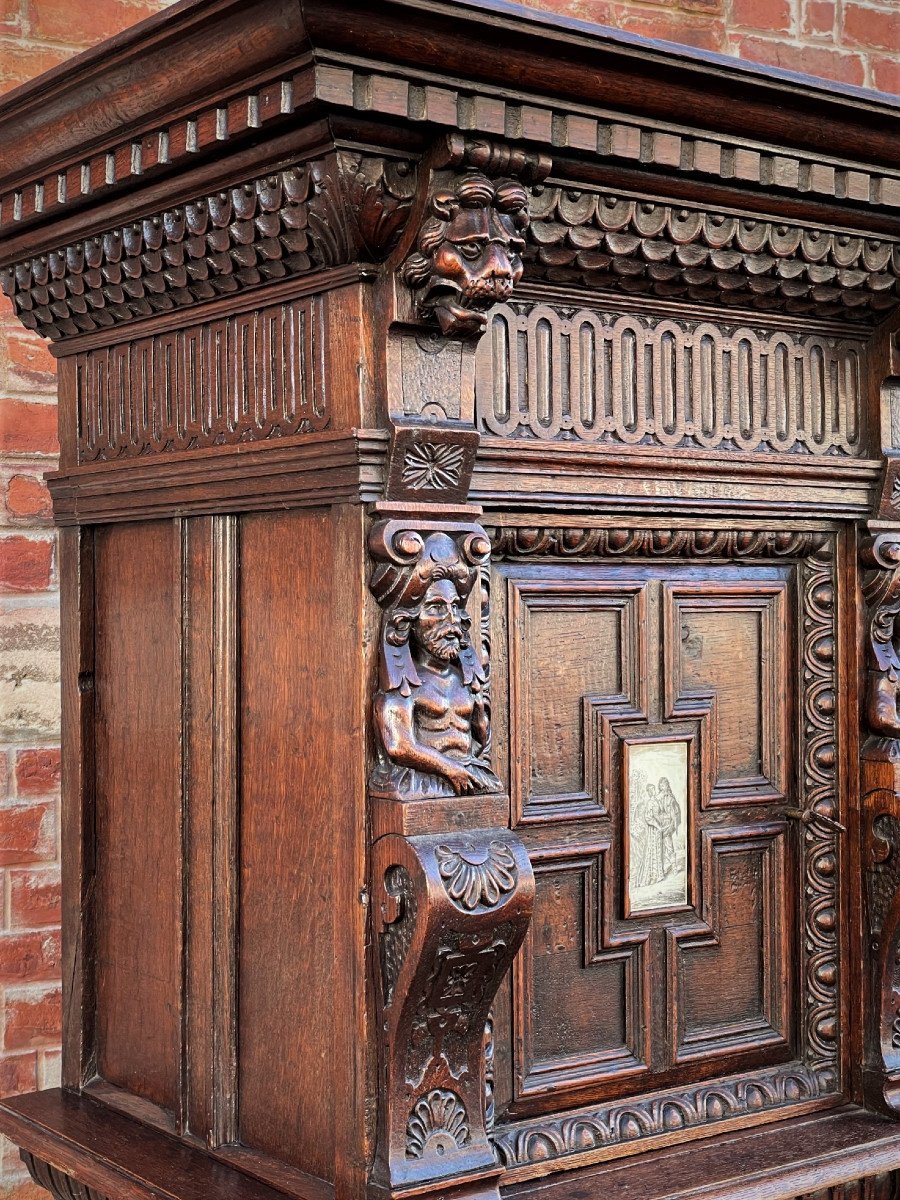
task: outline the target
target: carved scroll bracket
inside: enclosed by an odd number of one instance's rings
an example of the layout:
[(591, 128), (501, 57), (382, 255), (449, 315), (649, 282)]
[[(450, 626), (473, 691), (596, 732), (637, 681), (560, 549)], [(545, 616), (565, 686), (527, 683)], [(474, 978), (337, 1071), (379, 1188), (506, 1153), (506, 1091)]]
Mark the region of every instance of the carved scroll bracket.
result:
[(534, 878), (526, 850), (509, 830), (489, 829), (407, 838), (389, 836), (379, 839), (373, 848), (374, 904), (379, 961), (381, 1076), (378, 1147), (372, 1187), (394, 1198), (414, 1194), (427, 1184), (431, 1195), (452, 1188), (455, 1196), (497, 1197), (500, 1171), (486, 1129), (484, 1036), (491, 1003), (523, 940), (533, 908)]
[(893, 1113), (900, 1113), (900, 524), (892, 527), (885, 519), (896, 500), (898, 457), (888, 457), (878, 517), (883, 518), (870, 522), (871, 536), (862, 542), (860, 556), (864, 569), (863, 592), (867, 605), (867, 666), (864, 723), (869, 735), (861, 754), (862, 833), (865, 888), (867, 947), (864, 1091), (868, 1103)]
[(508, 299), (523, 273), (524, 236), (530, 222), (528, 185), (545, 180), (552, 166), (549, 157), (502, 144), (450, 134), (435, 147), (420, 172), (420, 190), (410, 229), (400, 246), (395, 261), (402, 283), (412, 291), (414, 316), (427, 323), (436, 323), (444, 337), (463, 340), (478, 338), (487, 328), (486, 312), (494, 303)]

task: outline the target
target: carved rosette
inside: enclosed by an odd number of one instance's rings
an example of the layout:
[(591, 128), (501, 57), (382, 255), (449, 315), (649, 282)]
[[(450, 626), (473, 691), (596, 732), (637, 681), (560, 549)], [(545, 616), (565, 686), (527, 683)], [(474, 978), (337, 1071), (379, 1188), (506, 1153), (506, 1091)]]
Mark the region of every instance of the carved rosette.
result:
[(524, 846), (509, 830), (491, 829), (405, 838), (395, 834), (378, 839), (373, 849), (376, 930), (383, 964), (379, 993), (382, 1089), (379, 1108), (379, 1136), (373, 1185), (399, 1197), (428, 1183), (430, 1188), (457, 1187), (463, 1176), (478, 1195), (495, 1195), (500, 1170), (486, 1128), (485, 1028), (496, 992), (524, 938), (534, 901), (534, 877)]
[(864, 1090), (868, 1102), (886, 1111), (900, 1113), (900, 889), (900, 656), (900, 529), (882, 529), (861, 545), (861, 562), (867, 570), (862, 591), (867, 604), (867, 667), (864, 721), (870, 734), (862, 749), (861, 775), (863, 858), (868, 946), (867, 994), (865, 1032)]

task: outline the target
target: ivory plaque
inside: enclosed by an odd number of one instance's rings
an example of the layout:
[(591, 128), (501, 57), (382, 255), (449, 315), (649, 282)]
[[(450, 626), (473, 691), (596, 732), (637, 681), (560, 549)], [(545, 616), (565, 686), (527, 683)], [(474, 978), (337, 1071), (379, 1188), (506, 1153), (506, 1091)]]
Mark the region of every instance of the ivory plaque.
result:
[(625, 764), (628, 883), (627, 894), (627, 915), (681, 908), (688, 906), (687, 834), (688, 792), (688, 744), (684, 741), (627, 743)]

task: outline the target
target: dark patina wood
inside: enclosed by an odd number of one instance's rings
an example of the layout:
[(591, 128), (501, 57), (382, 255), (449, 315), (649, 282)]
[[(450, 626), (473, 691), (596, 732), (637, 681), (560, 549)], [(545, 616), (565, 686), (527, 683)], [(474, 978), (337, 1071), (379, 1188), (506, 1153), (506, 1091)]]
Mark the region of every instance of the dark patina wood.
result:
[(65, 1047), (62, 1089), (3, 1101), (0, 1120), (38, 1182), (56, 1196), (360, 1200), (628, 1197), (632, 1200), (889, 1200), (900, 1185), (900, 907), (896, 896), (900, 847), (900, 548), (900, 187), (895, 100), (632, 38), (506, 4), (411, 0), (192, 0), (11, 94), (0, 105), (0, 279), (22, 324), (48, 337), (59, 362), (61, 466), (52, 478), (63, 593)]

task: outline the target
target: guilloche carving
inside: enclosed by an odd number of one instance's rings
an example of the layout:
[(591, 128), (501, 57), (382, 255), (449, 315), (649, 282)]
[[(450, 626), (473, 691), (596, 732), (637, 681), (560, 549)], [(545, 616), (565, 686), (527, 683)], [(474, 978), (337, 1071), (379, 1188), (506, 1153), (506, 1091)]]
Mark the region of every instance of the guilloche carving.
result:
[(490, 722), (483, 692), (485, 673), (470, 636), (471, 619), (465, 607), (478, 577), (479, 566), (489, 560), (490, 544), (485, 532), (478, 524), (388, 521), (375, 526), (369, 545), (378, 563), (369, 587), (384, 610), (381, 638), (379, 687), (373, 707), (377, 739), (376, 763), (369, 780), (371, 794), (403, 800), (501, 791), (501, 784), (490, 765)]

